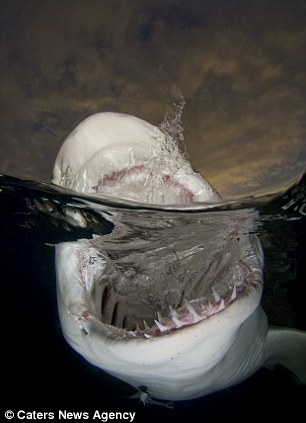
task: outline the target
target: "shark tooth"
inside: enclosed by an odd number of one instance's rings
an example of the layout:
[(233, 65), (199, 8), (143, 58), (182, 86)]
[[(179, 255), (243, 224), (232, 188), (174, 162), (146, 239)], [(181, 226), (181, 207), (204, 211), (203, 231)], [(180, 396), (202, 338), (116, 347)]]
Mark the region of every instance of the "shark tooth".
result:
[(209, 315), (211, 315), (213, 311), (213, 306), (211, 302), (208, 303), (207, 311)]
[(173, 321), (178, 328), (184, 325), (179, 319), (179, 316), (177, 312), (170, 306), (169, 307), (171, 313), (171, 317)]
[(200, 321), (202, 320), (201, 316), (199, 316), (193, 306), (186, 300), (185, 299), (185, 304), (190, 314), (193, 316), (194, 320), (195, 323)]
[(230, 301), (231, 301), (235, 300), (237, 296), (236, 285), (235, 283), (234, 286), (230, 299)]
[(161, 332), (163, 332), (167, 330), (168, 330), (168, 328), (162, 324), (157, 320), (154, 320), (155, 323), (158, 328)]
[(145, 320), (143, 321), (144, 325), (145, 331), (150, 331), (151, 328), (149, 327)]
[(224, 299), (222, 299), (219, 306), (218, 311), (220, 311), (224, 309), (225, 308), (225, 304)]
[(220, 295), (218, 294), (214, 288), (215, 287), (212, 287), (212, 291), (214, 298), (217, 303), (219, 303), (221, 299)]
[(157, 311), (157, 318), (159, 322), (162, 322), (164, 320), (160, 313), (160, 312)]

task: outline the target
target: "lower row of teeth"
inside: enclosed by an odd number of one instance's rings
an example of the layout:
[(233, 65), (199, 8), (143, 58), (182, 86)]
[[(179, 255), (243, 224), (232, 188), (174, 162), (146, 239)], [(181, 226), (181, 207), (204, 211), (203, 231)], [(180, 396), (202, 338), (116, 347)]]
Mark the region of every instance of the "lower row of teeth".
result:
[[(170, 315), (168, 318), (163, 318), (159, 312), (157, 312), (157, 319), (154, 320), (155, 324), (151, 327), (144, 320), (143, 324), (145, 329), (140, 329), (137, 323), (136, 328), (133, 332), (132, 330), (120, 329), (120, 335), (124, 337), (140, 337), (149, 338), (158, 336), (160, 334), (165, 334), (171, 331), (200, 322), (223, 310), (225, 308), (237, 298), (237, 287), (235, 283), (230, 296), (227, 299), (221, 298), (219, 294), (212, 288), (212, 292), (214, 300), (214, 303), (209, 301), (204, 303), (199, 300), (185, 301), (185, 306), (182, 312), (178, 312), (169, 305)], [(194, 308), (197, 306), (198, 311)]]

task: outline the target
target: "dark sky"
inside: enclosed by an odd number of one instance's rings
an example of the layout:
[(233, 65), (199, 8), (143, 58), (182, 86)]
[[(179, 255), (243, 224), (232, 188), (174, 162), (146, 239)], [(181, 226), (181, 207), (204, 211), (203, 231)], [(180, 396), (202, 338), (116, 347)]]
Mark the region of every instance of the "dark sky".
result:
[(186, 143), (193, 163), (224, 197), (239, 195), (264, 189), (273, 190), (303, 172), (306, 162), (306, 0), (201, 0), (197, 1), (159, 0), (1, 0), (1, 143), (0, 172), (37, 180), (49, 181), (57, 151), (68, 133), (86, 116), (101, 111), (115, 111), (133, 114), (155, 124), (161, 123), (165, 114), (182, 93), (187, 101), (183, 117)]

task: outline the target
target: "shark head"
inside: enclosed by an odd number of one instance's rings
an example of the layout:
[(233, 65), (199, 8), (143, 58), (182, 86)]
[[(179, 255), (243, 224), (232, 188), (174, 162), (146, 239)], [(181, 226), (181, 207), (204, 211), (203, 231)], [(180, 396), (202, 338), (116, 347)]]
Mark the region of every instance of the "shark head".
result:
[[(262, 250), (256, 238), (245, 238), (236, 245), (235, 258), (232, 263), (235, 269), (226, 264), (228, 275), (234, 279), (228, 285), (224, 284), (221, 295), (212, 283), (209, 294), (205, 292), (208, 281), (202, 281), (203, 294), (195, 284), (196, 297), (191, 289), (185, 294), (181, 285), (176, 285), (175, 297), (180, 297), (182, 304), (177, 306), (173, 301), (167, 311), (158, 300), (153, 307), (151, 296), (155, 294), (155, 290), (149, 291), (150, 286), (144, 277), (142, 293), (140, 284), (126, 293), (103, 276), (115, 277), (113, 273), (107, 271), (108, 262), (98, 249), (88, 240), (59, 244), (56, 249), (58, 306), (62, 329), (68, 343), (88, 361), (138, 389), (143, 385), (154, 398), (179, 400), (198, 397), (241, 381), (260, 367), (263, 361), (263, 347), (267, 329), (266, 319), (259, 305), (262, 289)], [(167, 298), (169, 293), (165, 289), (159, 293)], [(143, 300), (146, 292), (150, 301)], [(222, 252), (230, 256), (230, 249)], [(221, 291), (222, 285), (216, 281)]]
[[(190, 224), (184, 213), (170, 213), (162, 209), (163, 205), (187, 205), (215, 203), (221, 200), (210, 184), (194, 171), (186, 158), (166, 134), (150, 124), (132, 116), (112, 113), (101, 113), (90, 117), (81, 123), (68, 137), (59, 151), (54, 168), (52, 182), (65, 188), (97, 197), (116, 197), (122, 200), (120, 211), (112, 212), (111, 208), (105, 212), (115, 225), (114, 233), (60, 244), (56, 248), (56, 258), (58, 305), (62, 329), (67, 342), (88, 361), (124, 381), (156, 398), (176, 400), (195, 398), (237, 383), (247, 377), (259, 368), (265, 359), (265, 341), (268, 329), (265, 315), (261, 308), (263, 253), (258, 238), (241, 229), (248, 218), (240, 212), (229, 218), (220, 213), (208, 218), (194, 214)], [(124, 208), (124, 202), (136, 201), (140, 208)], [(162, 207), (158, 209), (143, 209), (149, 203)]]

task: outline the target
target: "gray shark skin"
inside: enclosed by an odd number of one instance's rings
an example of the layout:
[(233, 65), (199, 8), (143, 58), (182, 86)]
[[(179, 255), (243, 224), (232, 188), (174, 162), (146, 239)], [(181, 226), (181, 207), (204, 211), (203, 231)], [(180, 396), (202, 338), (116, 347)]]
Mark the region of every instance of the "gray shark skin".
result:
[[(56, 262), (58, 309), (63, 333), (68, 343), (88, 361), (136, 388), (142, 400), (149, 402), (155, 398), (175, 401), (196, 398), (236, 384), (250, 376), (263, 365), (270, 367), (279, 364), (288, 368), (300, 382), (306, 383), (306, 334), (302, 331), (269, 327), (266, 316), (260, 304), (263, 284), (263, 252), (257, 236), (249, 235), (254, 219), (241, 210), (229, 217), (217, 213), (213, 222), (208, 218), (192, 218), (192, 224), (186, 223), (185, 232), (183, 223), (188, 220), (182, 211), (182, 207), (190, 212), (194, 206), (218, 203), (221, 199), (209, 183), (193, 170), (189, 162), (168, 137), (157, 128), (133, 116), (111, 113), (100, 113), (87, 118), (68, 137), (59, 151), (54, 167), (52, 183), (70, 190), (110, 199), (115, 197), (123, 200), (122, 213), (104, 210), (115, 226), (113, 233), (56, 245)], [(141, 206), (152, 205), (158, 208), (144, 211), (125, 207), (132, 200)], [(71, 218), (76, 226), (83, 226), (81, 214), (75, 213)], [(174, 240), (183, 232), (175, 247)], [(179, 212), (174, 209), (178, 204), (182, 206)], [(163, 206), (170, 206), (171, 215)], [(117, 250), (119, 246), (123, 251), (120, 255)]]

